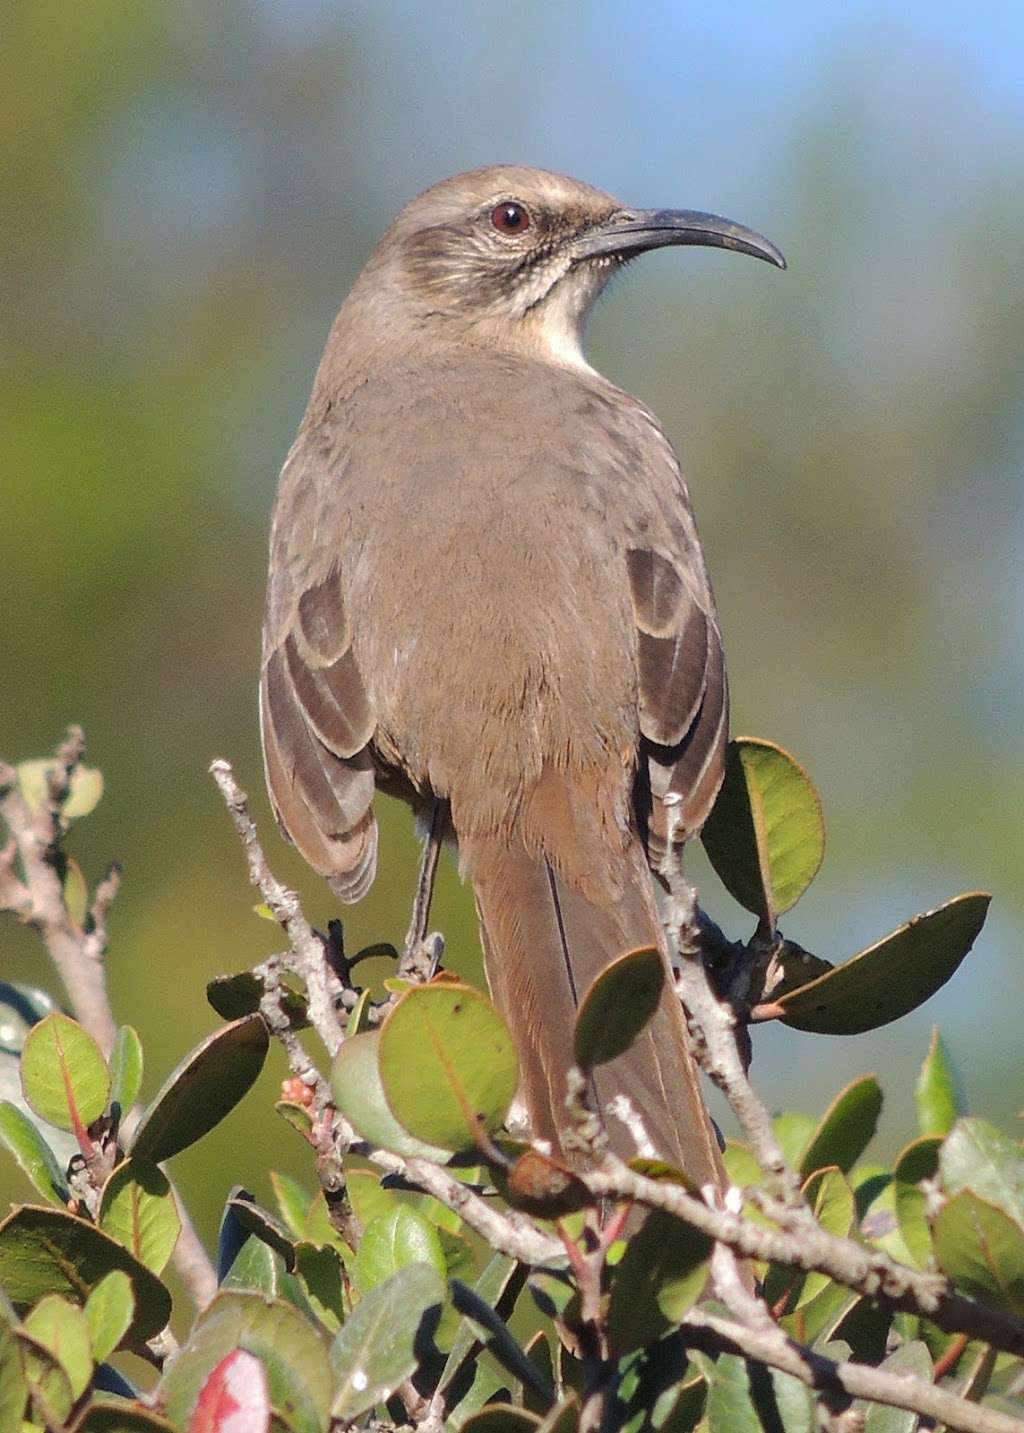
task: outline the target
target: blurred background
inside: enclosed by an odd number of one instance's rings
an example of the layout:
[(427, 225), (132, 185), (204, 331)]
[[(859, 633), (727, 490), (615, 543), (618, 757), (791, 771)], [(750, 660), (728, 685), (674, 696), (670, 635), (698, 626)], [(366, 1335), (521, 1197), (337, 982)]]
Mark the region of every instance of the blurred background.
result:
[[(912, 1082), (936, 1021), (962, 1070), (973, 1107), (1013, 1128), (1020, 1105), (1024, 651), (1024, 268), (1024, 13), (1016, 3), (846, 3), (523, 3), (225, 0), (223, 4), (20, 0), (6, 9), (2, 55), (0, 418), (0, 753), (12, 760), (47, 754), (69, 721), (82, 722), (108, 792), (71, 844), (92, 879), (116, 856), (126, 868), (108, 957), (116, 1013), (144, 1036), (148, 1094), (216, 1018), (204, 1002), (204, 982), (279, 948), (276, 929), (254, 916), (241, 853), (206, 768), (214, 756), (230, 756), (250, 794), (274, 868), (299, 887), (317, 924), (336, 914), (327, 893), (276, 836), (263, 790), (255, 696), (267, 529), (275, 479), (300, 417), (330, 320), (382, 228), (411, 194), (452, 171), (507, 160), (566, 170), (637, 204), (715, 209), (766, 232), (789, 256), (786, 275), (721, 252), (677, 251), (650, 256), (616, 284), (591, 324), (590, 359), (659, 413), (688, 470), (725, 627), (737, 730), (779, 740), (804, 762), (822, 792), (830, 843), (822, 874), (783, 927), (793, 939), (837, 962), (915, 913), (974, 886), (995, 892), (991, 918), (969, 962), (922, 1011), (871, 1036), (836, 1041), (769, 1027), (757, 1032), (755, 1074), (772, 1105), (820, 1112), (848, 1078), (874, 1069), (887, 1091), (877, 1149), (889, 1155), (913, 1132)], [(267, 1168), (305, 1171), (300, 1140), (269, 1112), (283, 1067), (278, 1060), (218, 1134), (174, 1162), (187, 1198), (243, 1181), (267, 1199)], [(382, 875), (362, 905), (344, 912), (348, 947), (403, 935), (417, 854), (405, 811), (385, 808)], [(434, 913), (456, 967), (479, 970), (472, 899), (447, 866)], [(0, 928), (2, 977), (52, 983), (33, 938), (8, 920)], [(706, 908), (739, 938), (751, 927), (695, 852), (692, 864)], [(199, 1199), (195, 1211), (206, 1236), (216, 1229), (217, 1204)], [(27, 1193), (3, 1159), (0, 1188)]]

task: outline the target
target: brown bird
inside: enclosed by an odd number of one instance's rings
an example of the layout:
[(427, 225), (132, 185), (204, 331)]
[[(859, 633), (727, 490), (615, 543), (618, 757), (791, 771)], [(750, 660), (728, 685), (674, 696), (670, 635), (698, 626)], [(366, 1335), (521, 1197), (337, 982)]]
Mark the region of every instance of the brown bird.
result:
[[(763, 237), (724, 218), (690, 211), (630, 209), (601, 191), (554, 173), (512, 166), (481, 169), (443, 181), (410, 202), (384, 235), (336, 316), (296, 440), (281, 473), (272, 530), (260, 693), (267, 780), (281, 828), (343, 901), (359, 900), (374, 879), (377, 857), (374, 788), (401, 795), (421, 817), (440, 811), (475, 892), (490, 990), (518, 1042), (522, 1096), (535, 1134), (560, 1147), (575, 1008), (582, 993), (611, 960), (632, 947), (656, 944), (670, 963), (650, 876), (701, 828), (721, 783), (727, 724), (727, 687), (719, 625), (684, 477), (655, 416), (588, 366), (580, 336), (591, 306), (614, 272), (644, 250), (693, 243), (737, 250), (785, 267), (781, 253)], [(721, 1177), (717, 1145), (703, 1106), (678, 1001), (667, 983), (658, 1013), (632, 1049), (597, 1072), (598, 1101), (629, 1095), (658, 1151), (701, 1183)], [(626, 1131), (611, 1121), (612, 1146), (635, 1154)]]

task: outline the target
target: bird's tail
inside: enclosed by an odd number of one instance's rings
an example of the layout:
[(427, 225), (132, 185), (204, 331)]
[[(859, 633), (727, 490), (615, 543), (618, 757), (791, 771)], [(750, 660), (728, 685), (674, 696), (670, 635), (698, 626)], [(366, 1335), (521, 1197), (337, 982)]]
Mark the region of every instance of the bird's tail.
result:
[[(665, 934), (656, 910), (649, 872), (639, 838), (625, 850), (619, 891), (604, 896), (590, 888), (585, 895), (568, 882), (544, 855), (532, 853), (514, 837), (478, 837), (459, 841), (463, 865), (472, 879), (480, 921), (487, 976), (493, 999), (512, 1030), (520, 1056), (520, 1089), (535, 1135), (550, 1141), (556, 1153), (561, 1149), (560, 1132), (566, 1128), (566, 1073), (573, 1060), (573, 1029), (577, 1006), (592, 981), (614, 958), (635, 947), (656, 946), (665, 962), (666, 980), (658, 1011), (628, 1051), (595, 1072), (596, 1094), (602, 1111), (614, 1096), (627, 1095), (658, 1154), (702, 1186), (709, 1182), (722, 1186), (724, 1177), (718, 1146), (700, 1091), (696, 1069), (686, 1041), (683, 1013), (673, 990)], [(635, 1143), (620, 1121), (605, 1117), (612, 1148), (626, 1159), (638, 1153)]]

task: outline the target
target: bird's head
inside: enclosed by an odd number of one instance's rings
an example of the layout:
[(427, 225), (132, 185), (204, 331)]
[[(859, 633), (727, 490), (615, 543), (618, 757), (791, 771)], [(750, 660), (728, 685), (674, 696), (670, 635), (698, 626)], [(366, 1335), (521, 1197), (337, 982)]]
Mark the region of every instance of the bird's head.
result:
[(440, 182), (409, 202), (383, 236), (356, 289), (376, 296), (379, 321), (414, 331), (429, 328), (458, 340), (530, 350), (561, 363), (582, 364), (581, 332), (591, 306), (616, 269), (646, 250), (672, 245), (702, 245), (733, 249), (785, 268), (784, 256), (766, 238), (728, 219), (692, 210), (631, 209), (602, 191), (562, 175), (527, 167), (503, 166), (475, 170)]

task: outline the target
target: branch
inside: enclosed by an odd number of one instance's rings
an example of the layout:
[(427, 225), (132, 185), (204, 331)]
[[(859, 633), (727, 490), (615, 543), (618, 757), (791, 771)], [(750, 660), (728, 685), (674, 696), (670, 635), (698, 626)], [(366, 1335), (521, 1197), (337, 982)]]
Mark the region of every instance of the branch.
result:
[[(85, 751), (82, 728), (72, 726), (56, 752), (57, 769), (51, 779), (47, 798), (33, 811), (20, 793), (16, 768), (0, 763), (0, 811), (13, 839), (0, 860), (3, 868), (0, 883), (1, 905), (39, 932), (61, 980), (76, 1019), (97, 1041), (105, 1054), (110, 1055), (117, 1029), (106, 992), (103, 959), (106, 947), (105, 918), (116, 889), (109, 876), (97, 891), (94, 906), (99, 905), (99, 923), (88, 936), (72, 920), (66, 908), (59, 865), (60, 843), (64, 834), (60, 812), (72, 775)], [(14, 855), (20, 859), (22, 878), (19, 882), (14, 872)]]
[(211, 763), (210, 770), (222, 794), (246, 854), (251, 884), (258, 888), (271, 911), (284, 930), (290, 942), (290, 968), (306, 983), (310, 1021), (332, 1058), (344, 1038), (336, 1009), (343, 988), (326, 961), (324, 943), (303, 915), (297, 894), (278, 881), (271, 871), (259, 841), (256, 826), (248, 808), (248, 799), (235, 780), (231, 764), (222, 758)]
[(964, 1433), (1021, 1433), (1024, 1423), (993, 1409), (985, 1408), (913, 1376), (845, 1361), (837, 1362), (793, 1342), (778, 1328), (750, 1328), (695, 1308), (684, 1317), (683, 1332), (686, 1343), (711, 1355), (727, 1351), (790, 1374), (812, 1388), (834, 1396), (838, 1393), (908, 1410)]

